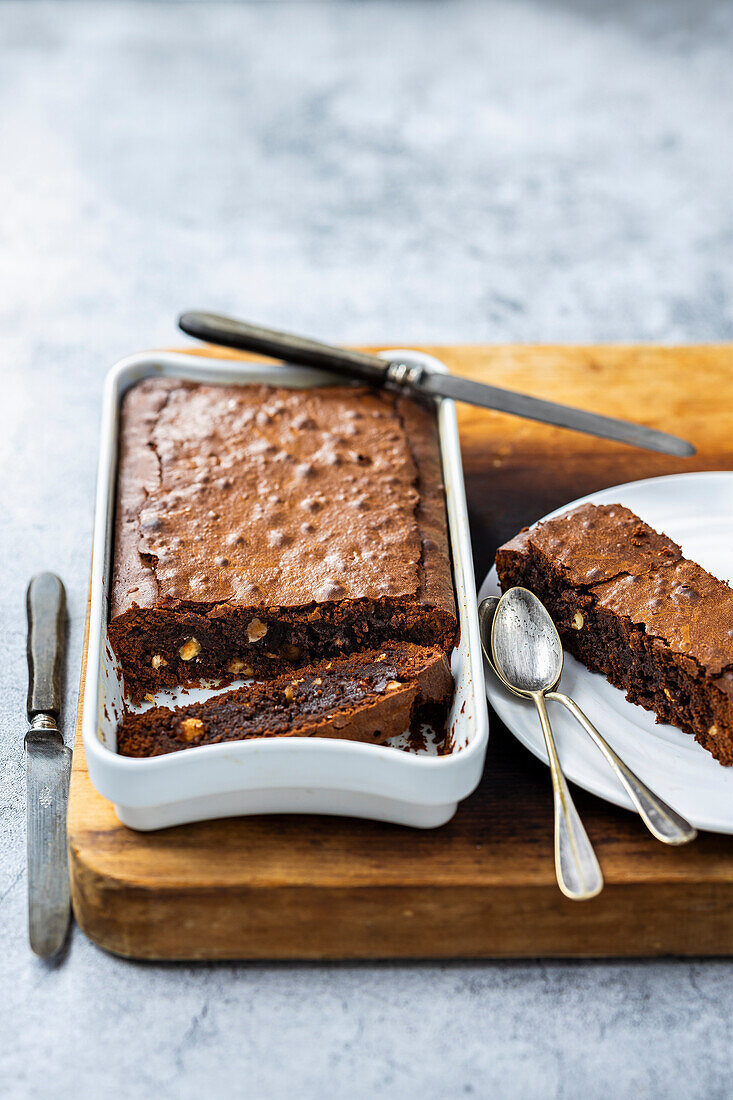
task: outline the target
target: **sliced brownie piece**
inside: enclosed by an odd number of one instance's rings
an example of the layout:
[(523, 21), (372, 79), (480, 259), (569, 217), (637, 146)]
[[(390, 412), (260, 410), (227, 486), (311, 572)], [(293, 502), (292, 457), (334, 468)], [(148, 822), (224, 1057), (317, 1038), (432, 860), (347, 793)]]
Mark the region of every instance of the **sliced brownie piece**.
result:
[(196, 746), (261, 737), (290, 736), (331, 737), (378, 743), (407, 730), (420, 714), (429, 710), (431, 718), (444, 718), (454, 682), (443, 650), (402, 643), (376, 650), (303, 667), (266, 682), (248, 684), (201, 702), (173, 709), (158, 706), (141, 713), (126, 713), (118, 733), (118, 750), (122, 755), (138, 757), (157, 756)]
[(433, 413), (412, 401), (362, 387), (332, 386), (301, 390), (257, 385), (232, 387), (150, 379), (132, 388), (123, 399), (109, 639), (121, 665), (128, 694), (135, 700), (156, 689), (236, 674), (236, 666), (251, 667), (256, 674), (272, 675), (296, 664), (397, 640), (451, 648), (456, 624), (437, 430)]
[(658, 719), (689, 731), (722, 764), (733, 765), (733, 589), (681, 555), (680, 547), (621, 505), (596, 506), (587, 504), (521, 533), (497, 551), (496, 564), (503, 591), (518, 584), (535, 592), (549, 609), (566, 648), (589, 668), (603, 673), (613, 684), (626, 690), (628, 699), (655, 712)]

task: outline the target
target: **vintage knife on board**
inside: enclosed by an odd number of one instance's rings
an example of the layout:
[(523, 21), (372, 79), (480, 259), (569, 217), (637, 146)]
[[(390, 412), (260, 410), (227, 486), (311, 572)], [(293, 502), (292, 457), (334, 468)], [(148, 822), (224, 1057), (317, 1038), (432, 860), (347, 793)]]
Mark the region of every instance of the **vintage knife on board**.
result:
[(180, 315), (178, 325), (187, 334), (207, 342), (253, 352), (295, 364), (312, 367), (356, 378), (373, 385), (389, 385), (432, 397), (444, 397), (546, 423), (669, 455), (689, 456), (695, 453), (694, 445), (675, 436), (643, 426), (451, 375), (435, 372), (410, 362), (389, 361), (367, 353), (330, 346), (310, 339), (254, 325), (210, 312), (190, 311)]
[(70, 916), (70, 898), (66, 822), (72, 753), (64, 744), (56, 723), (60, 712), (60, 686), (65, 624), (65, 591), (61, 579), (45, 571), (32, 578), (27, 590), (29, 687), (27, 705), (30, 727), (25, 738), (26, 764), (28, 901), (30, 946), (38, 956), (48, 957), (56, 953), (64, 943)]

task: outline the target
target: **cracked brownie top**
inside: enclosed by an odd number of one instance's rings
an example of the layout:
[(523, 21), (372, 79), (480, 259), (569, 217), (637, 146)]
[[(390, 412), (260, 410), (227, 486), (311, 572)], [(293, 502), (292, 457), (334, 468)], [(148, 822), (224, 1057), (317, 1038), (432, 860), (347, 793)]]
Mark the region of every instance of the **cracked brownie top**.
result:
[(115, 557), (112, 591), (112, 618), (136, 607), (293, 607), (352, 599), (417, 598), (427, 593), (432, 602), (450, 609), (453, 601), (436, 430), (431, 412), (393, 395), (364, 388), (338, 386), (299, 390), (261, 385), (215, 386), (152, 378), (129, 390), (123, 403)]

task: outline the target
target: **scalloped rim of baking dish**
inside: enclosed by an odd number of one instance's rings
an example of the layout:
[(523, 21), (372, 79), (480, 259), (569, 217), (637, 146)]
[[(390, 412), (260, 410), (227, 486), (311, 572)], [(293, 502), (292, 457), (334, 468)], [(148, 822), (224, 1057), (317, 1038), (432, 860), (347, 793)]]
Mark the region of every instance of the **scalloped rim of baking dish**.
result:
[[(422, 755), (394, 748), (345, 740), (296, 737), (251, 740), (196, 747), (183, 752), (146, 759), (123, 758), (99, 739), (108, 698), (103, 675), (112, 551), (121, 397), (131, 386), (146, 378), (160, 376), (218, 384), (270, 383), (297, 387), (334, 383), (334, 376), (317, 371), (275, 364), (192, 356), (184, 353), (152, 352), (129, 356), (110, 370), (105, 383), (93, 539), (90, 622), (82, 724), (82, 733), (90, 779), (99, 793), (112, 801), (121, 820), (132, 828), (147, 830), (204, 819), (250, 813), (321, 813), (370, 818), (419, 827), (433, 827), (451, 819), (458, 802), (473, 791), (481, 779), (488, 740), (488, 719), (478, 627), (476, 593), (455, 404), (449, 400), (436, 401), (460, 638), (450, 658), (457, 690), (448, 723), (456, 749), (444, 756)], [(405, 361), (446, 373), (445, 364), (423, 353), (399, 349), (382, 352), (383, 358)]]

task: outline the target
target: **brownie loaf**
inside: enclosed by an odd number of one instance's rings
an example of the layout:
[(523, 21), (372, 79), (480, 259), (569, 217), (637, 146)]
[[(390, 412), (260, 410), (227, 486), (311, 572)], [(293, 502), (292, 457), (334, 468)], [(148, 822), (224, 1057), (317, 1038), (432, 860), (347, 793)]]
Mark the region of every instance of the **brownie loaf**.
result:
[(518, 584), (535, 592), (548, 608), (566, 648), (589, 668), (603, 673), (614, 685), (625, 689), (629, 700), (655, 712), (658, 721), (670, 723), (690, 732), (722, 764), (733, 765), (733, 589), (681, 555), (680, 547), (621, 505), (594, 506), (586, 504), (519, 534), (497, 552), (496, 566), (503, 591)]
[(108, 635), (133, 700), (161, 688), (230, 676), (272, 675), (311, 660), (374, 647), (389, 639), (448, 649), (454, 642), (456, 623), (436, 425), (431, 412), (410, 400), (360, 387), (333, 386), (302, 390), (255, 385), (228, 388), (153, 378), (134, 387), (124, 398), (121, 426), (114, 563)]
[(382, 649), (313, 664), (263, 683), (249, 684), (197, 703), (173, 709), (158, 706), (140, 713), (127, 713), (118, 732), (118, 751), (125, 756), (145, 757), (165, 754), (192, 747), (255, 737), (296, 736), (332, 737), (377, 743), (407, 730), (429, 708), (431, 718), (443, 720), (452, 689), (452, 676), (443, 650), (399, 643)]

